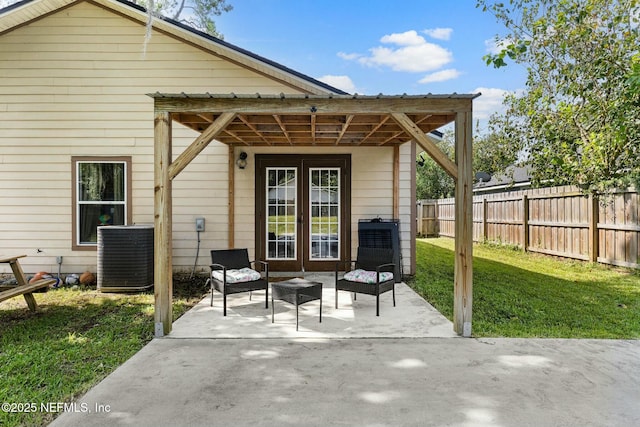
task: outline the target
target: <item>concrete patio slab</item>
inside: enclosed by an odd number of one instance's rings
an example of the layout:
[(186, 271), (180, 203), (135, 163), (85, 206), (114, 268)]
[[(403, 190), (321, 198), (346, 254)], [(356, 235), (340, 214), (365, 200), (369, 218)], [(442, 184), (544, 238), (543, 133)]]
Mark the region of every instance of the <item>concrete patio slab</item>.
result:
[(253, 301), (232, 300), (228, 317), (222, 317), (219, 295), (214, 295), (214, 308), (210, 309), (208, 298), (176, 322), (170, 336), (155, 339), (53, 421), (51, 427), (144, 426), (301, 426), (422, 426), (498, 427), (519, 426), (640, 426), (640, 341), (532, 339), (468, 339), (456, 337), (442, 325), (433, 307), (413, 300), (419, 297), (403, 285), (398, 287), (397, 307), (393, 308), (390, 298), (381, 301), (381, 318), (375, 318), (375, 303), (363, 296), (352, 302), (348, 294), (341, 298), (338, 311), (333, 308), (333, 290), (328, 285), (323, 300), (323, 323), (318, 323), (318, 306), (314, 301), (300, 307), (301, 331), (295, 332), (295, 311), (292, 305), (276, 302), (276, 322), (271, 324), (271, 310), (264, 310), (264, 299), (255, 293)]
[(474, 426), (506, 427), (511, 426), (632, 426), (640, 424), (640, 344), (628, 341), (571, 340), (471, 339), (428, 338), (392, 339), (155, 339), (80, 400), (91, 412), (66, 412), (52, 423), (51, 427), (134, 426), (298, 426)]
[(170, 338), (345, 338), (456, 337), (452, 323), (404, 283), (396, 283), (396, 307), (393, 306), (392, 292), (380, 295), (380, 316), (375, 316), (375, 297), (367, 295), (358, 295), (355, 302), (351, 293), (342, 291), (338, 293), (338, 309), (335, 308), (335, 295), (334, 276), (330, 274), (307, 274), (304, 279), (323, 282), (322, 323), (319, 322), (320, 301), (313, 301), (299, 306), (299, 331), (295, 329), (295, 307), (291, 304), (276, 300), (273, 307), (275, 312), (274, 323), (271, 323), (271, 300), (269, 308), (265, 309), (265, 291), (254, 291), (250, 301), (248, 293), (228, 295), (227, 317), (222, 314), (222, 295), (214, 291), (214, 306), (210, 307), (210, 298), (206, 298), (174, 323)]

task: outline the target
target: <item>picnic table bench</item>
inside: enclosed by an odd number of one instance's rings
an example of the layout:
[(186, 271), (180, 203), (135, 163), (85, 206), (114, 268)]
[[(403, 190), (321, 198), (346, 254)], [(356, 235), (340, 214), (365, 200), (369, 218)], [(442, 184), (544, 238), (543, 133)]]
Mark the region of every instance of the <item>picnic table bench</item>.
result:
[(20, 258), (26, 257), (26, 255), (22, 255), (7, 257), (0, 255), (0, 263), (9, 263), (18, 284), (17, 286), (4, 286), (0, 287), (0, 302), (16, 296), (23, 295), (28, 306), (31, 311), (35, 311), (37, 308), (37, 304), (33, 294), (34, 291), (48, 287), (57, 281), (53, 279), (44, 279), (36, 281), (33, 283), (28, 283), (26, 277), (18, 260)]

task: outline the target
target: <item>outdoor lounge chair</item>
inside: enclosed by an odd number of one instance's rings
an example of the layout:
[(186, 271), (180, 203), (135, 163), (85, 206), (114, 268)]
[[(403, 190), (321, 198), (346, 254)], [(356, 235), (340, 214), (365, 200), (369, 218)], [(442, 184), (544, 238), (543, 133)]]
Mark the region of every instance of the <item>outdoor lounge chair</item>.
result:
[[(394, 277), (395, 263), (393, 263), (393, 249), (371, 248), (359, 247), (356, 261), (337, 262), (336, 266), (335, 277), (335, 307), (338, 308), (338, 290), (353, 292), (355, 301), (356, 293), (361, 293), (376, 296), (376, 316), (379, 316), (379, 298), (380, 294), (391, 290), (393, 294), (393, 305), (395, 308), (395, 281)], [(340, 267), (348, 263), (350, 268), (354, 266), (354, 269), (345, 273), (342, 279), (338, 279)]]
[[(269, 274), (268, 263), (263, 261), (249, 261), (247, 249), (230, 249), (226, 250), (211, 250), (211, 274), (209, 280), (211, 287), (211, 306), (213, 306), (213, 290), (215, 289), (223, 294), (223, 315), (226, 316), (227, 308), (227, 295), (232, 294), (246, 292), (250, 292), (250, 300), (251, 298), (251, 292), (255, 290), (265, 290), (265, 308), (268, 308), (268, 296)], [(254, 268), (255, 264), (261, 264), (263, 272), (261, 272)]]

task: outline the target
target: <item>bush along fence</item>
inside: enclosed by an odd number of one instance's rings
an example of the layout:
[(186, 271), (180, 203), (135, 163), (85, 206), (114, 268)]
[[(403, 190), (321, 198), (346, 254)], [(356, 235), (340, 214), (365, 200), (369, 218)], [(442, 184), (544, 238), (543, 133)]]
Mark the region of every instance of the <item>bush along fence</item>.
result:
[[(640, 197), (636, 190), (630, 189), (617, 191), (601, 196), (586, 196), (575, 187), (563, 186), (473, 196), (473, 237), (475, 242), (491, 242), (520, 247), (526, 251), (632, 268), (640, 268)], [(422, 200), (418, 202), (418, 233), (427, 236), (433, 235), (454, 237), (455, 221), (454, 215), (455, 199), (435, 200)]]

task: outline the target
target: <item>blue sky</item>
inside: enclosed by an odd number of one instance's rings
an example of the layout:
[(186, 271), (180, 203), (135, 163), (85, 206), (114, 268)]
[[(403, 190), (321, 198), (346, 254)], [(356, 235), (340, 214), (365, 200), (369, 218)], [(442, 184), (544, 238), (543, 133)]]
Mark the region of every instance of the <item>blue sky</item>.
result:
[(494, 47), (495, 34), (505, 34), (505, 30), (492, 15), (475, 8), (475, 0), (340, 0), (229, 0), (235, 9), (216, 18), (216, 25), (227, 41), (352, 93), (371, 95), (381, 93), (386, 95), (440, 93), (483, 93), (474, 103), (474, 118), (484, 121), (493, 111), (499, 110), (503, 92), (523, 89), (526, 75), (523, 68), (514, 64), (498, 69), (486, 65), (481, 57)]
[[(474, 102), (474, 117), (483, 126), (491, 113), (501, 110), (501, 100), (505, 91), (516, 91), (524, 87), (525, 70), (514, 64), (498, 69), (485, 65), (482, 57), (493, 48), (496, 35), (505, 34), (505, 30), (492, 15), (475, 8), (476, 0), (228, 0), (234, 10), (215, 18), (218, 29), (227, 41), (351, 93), (370, 95), (382, 93), (386, 95), (441, 93), (483, 93)], [(17, 0), (0, 0), (0, 7), (13, 3)]]

